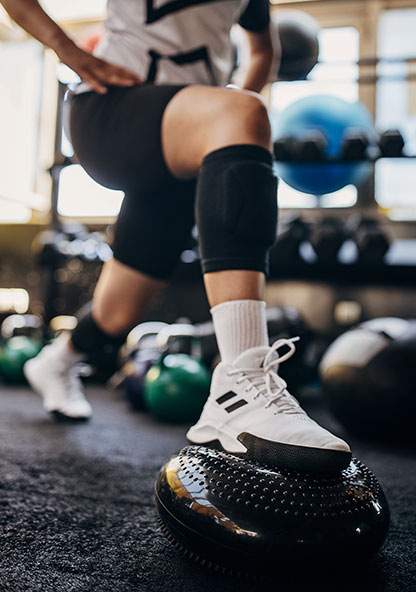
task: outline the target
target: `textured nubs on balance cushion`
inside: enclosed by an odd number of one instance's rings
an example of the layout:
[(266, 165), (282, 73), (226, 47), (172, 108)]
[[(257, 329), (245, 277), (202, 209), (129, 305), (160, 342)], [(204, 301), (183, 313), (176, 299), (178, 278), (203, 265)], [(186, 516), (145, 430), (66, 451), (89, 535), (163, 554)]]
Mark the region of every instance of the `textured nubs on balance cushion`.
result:
[(161, 469), (155, 488), (156, 503), (164, 533), (195, 558), (215, 566), (252, 571), (275, 568), (279, 562), (286, 563), (291, 560), (347, 562), (371, 556), (380, 548), (386, 536), (389, 523), (389, 510), (385, 496), (375, 476), (358, 459), (353, 459), (346, 470), (329, 474), (319, 474), (272, 468), (243, 460), (232, 455), (202, 446), (189, 446), (172, 456)]

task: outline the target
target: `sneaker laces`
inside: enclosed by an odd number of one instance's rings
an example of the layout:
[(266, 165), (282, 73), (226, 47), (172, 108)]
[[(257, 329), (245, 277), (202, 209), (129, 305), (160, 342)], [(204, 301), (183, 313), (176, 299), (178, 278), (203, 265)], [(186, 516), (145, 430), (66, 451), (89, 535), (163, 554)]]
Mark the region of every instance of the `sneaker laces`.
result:
[[(289, 339), (283, 338), (276, 341), (270, 348), (263, 361), (262, 366), (254, 368), (239, 368), (228, 372), (229, 376), (241, 374), (241, 378), (237, 379), (237, 384), (247, 380), (250, 385), (246, 390), (248, 392), (254, 388), (257, 392), (253, 398), (256, 399), (261, 396), (267, 399), (266, 409), (274, 405), (278, 406), (277, 413), (283, 412), (294, 414), (305, 414), (296, 398), (287, 391), (287, 384), (285, 380), (277, 374), (277, 367), (283, 362), (287, 361), (295, 353), (296, 349), (294, 343), (301, 338), (295, 337)], [(286, 346), (290, 349), (282, 355), (276, 355), (279, 349)]]

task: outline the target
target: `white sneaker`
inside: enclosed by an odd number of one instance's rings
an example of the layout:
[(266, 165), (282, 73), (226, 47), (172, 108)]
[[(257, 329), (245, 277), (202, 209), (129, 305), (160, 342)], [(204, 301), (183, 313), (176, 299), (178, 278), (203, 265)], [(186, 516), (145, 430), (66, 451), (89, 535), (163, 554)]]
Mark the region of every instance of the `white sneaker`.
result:
[(56, 343), (44, 347), (38, 356), (28, 361), (24, 366), (24, 374), (31, 388), (42, 397), (44, 409), (61, 419), (78, 420), (85, 420), (91, 417), (92, 409), (84, 394), (82, 384), (75, 367), (60, 360), (54, 351)]
[[(243, 352), (231, 366), (221, 362), (214, 370), (211, 387), (211, 392), (198, 421), (187, 433), (187, 438), (191, 443), (209, 445), (233, 454), (240, 455), (255, 461), (278, 467), (309, 471), (337, 471), (347, 468), (351, 459), (351, 452), (348, 444), (317, 424), (303, 410), (296, 399), (286, 390), (287, 384), (277, 373), (278, 365), (292, 356), (295, 350), (294, 342), (299, 338), (278, 340), (272, 347), (256, 347)], [(285, 345), (290, 350), (280, 357), (276, 351)]]

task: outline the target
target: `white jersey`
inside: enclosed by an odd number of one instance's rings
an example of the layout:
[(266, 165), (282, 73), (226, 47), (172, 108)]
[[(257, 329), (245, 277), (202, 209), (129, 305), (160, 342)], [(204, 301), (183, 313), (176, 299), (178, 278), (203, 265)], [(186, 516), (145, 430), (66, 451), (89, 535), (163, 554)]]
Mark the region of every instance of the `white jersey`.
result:
[[(230, 29), (236, 23), (251, 31), (261, 31), (267, 28), (269, 21), (269, 0), (108, 0), (107, 8), (108, 14), (105, 24), (105, 35), (94, 51), (94, 55), (130, 70), (146, 81), (157, 84), (201, 84), (222, 86), (228, 83), (233, 61), (232, 45), (230, 39)], [(86, 84), (81, 84), (79, 91), (86, 90)]]

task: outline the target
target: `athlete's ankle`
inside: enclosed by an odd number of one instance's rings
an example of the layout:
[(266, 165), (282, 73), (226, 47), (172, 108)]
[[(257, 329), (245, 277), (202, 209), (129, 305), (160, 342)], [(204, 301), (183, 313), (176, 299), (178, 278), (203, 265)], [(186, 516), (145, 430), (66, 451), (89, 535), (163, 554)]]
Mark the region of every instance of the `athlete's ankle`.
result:
[(51, 359), (61, 368), (70, 368), (79, 362), (85, 359), (86, 355), (76, 349), (73, 345), (69, 334), (62, 334), (44, 350), (44, 355)]
[(266, 316), (266, 302), (255, 300), (232, 300), (234, 301), (225, 302), (214, 307), (211, 310), (217, 341), (222, 361), (228, 364), (232, 364), (237, 357), (246, 350), (258, 346), (268, 346), (268, 336)]
[(127, 333), (120, 334), (115, 336), (105, 332), (97, 323), (94, 318), (92, 312), (87, 312), (79, 321), (77, 326), (74, 330), (71, 337), (71, 347), (74, 351), (83, 353), (86, 356), (111, 348), (118, 350), (125, 341)]

